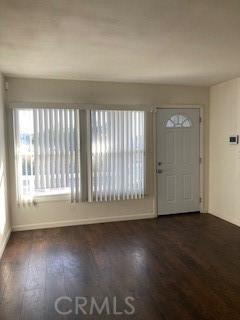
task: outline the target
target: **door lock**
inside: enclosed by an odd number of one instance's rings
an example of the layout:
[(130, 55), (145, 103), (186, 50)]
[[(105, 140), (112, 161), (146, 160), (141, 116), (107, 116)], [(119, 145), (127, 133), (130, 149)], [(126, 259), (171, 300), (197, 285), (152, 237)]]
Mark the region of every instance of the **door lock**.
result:
[(156, 171), (159, 175), (160, 173), (161, 175), (162, 171), (161, 169), (157, 169)]

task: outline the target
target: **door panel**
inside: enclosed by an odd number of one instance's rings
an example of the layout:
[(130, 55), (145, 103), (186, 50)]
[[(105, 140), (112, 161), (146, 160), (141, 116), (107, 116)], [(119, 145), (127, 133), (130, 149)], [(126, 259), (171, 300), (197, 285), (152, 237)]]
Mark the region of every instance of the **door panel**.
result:
[(183, 186), (184, 194), (184, 200), (192, 200), (193, 196), (192, 198), (192, 176), (189, 174), (187, 174), (183, 176), (184, 182)]
[(165, 146), (166, 154), (166, 161), (168, 165), (172, 164), (172, 165), (176, 164), (176, 150), (175, 143), (176, 139), (175, 137), (175, 133), (170, 131), (171, 132), (167, 131), (165, 134), (166, 136), (165, 140), (166, 144)]
[(170, 175), (172, 176), (167, 176), (167, 201), (170, 202), (176, 201), (176, 190), (177, 186), (176, 179), (176, 175)]
[(199, 211), (199, 150), (199, 109), (162, 109), (157, 112), (157, 166), (158, 172), (157, 176), (158, 192), (158, 214), (169, 214), (187, 212)]

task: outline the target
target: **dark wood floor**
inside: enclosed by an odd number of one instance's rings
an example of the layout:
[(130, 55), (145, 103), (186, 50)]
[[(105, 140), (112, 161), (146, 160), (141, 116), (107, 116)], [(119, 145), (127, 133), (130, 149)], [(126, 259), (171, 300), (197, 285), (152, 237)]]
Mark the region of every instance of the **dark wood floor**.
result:
[[(169, 320), (190, 319), (240, 319), (240, 228), (206, 214), (189, 214), (176, 216), (164, 217), (154, 220), (146, 220), (100, 224), (13, 233), (0, 264), (0, 319), (30, 319), (133, 319), (165, 319)], [(100, 306), (106, 296), (111, 302), (116, 296), (117, 311), (123, 311), (126, 306), (124, 300), (128, 295), (134, 297), (135, 315), (106, 315), (105, 311), (101, 316), (93, 315), (75, 315), (61, 316), (54, 310), (54, 302), (59, 296), (84, 297), (90, 302), (92, 295)], [(67, 312), (74, 304), (66, 301), (59, 306)], [(86, 312), (90, 310), (87, 303)]]

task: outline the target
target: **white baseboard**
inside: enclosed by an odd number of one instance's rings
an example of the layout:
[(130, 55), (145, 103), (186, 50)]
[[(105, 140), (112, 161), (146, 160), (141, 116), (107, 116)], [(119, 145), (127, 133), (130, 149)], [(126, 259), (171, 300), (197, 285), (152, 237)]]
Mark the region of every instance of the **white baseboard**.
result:
[(211, 212), (207, 212), (210, 214), (220, 219), (232, 224), (237, 226), (240, 227), (240, 223), (239, 219), (235, 220), (237, 219), (228, 218), (230, 217), (221, 216), (217, 214)]
[(52, 222), (40, 223), (36, 224), (16, 225), (12, 227), (13, 232), (14, 231), (21, 231), (38, 229), (42, 229), (60, 227), (78, 225), (90, 224), (103, 223), (109, 222), (124, 221), (132, 220), (147, 219), (155, 218), (155, 215), (152, 213), (148, 213), (144, 214), (126, 215), (109, 217), (91, 218), (87, 219), (71, 220), (67, 220)]
[(6, 234), (3, 240), (3, 242), (0, 248), (0, 259), (1, 259), (5, 249), (11, 233), (11, 229), (10, 227)]

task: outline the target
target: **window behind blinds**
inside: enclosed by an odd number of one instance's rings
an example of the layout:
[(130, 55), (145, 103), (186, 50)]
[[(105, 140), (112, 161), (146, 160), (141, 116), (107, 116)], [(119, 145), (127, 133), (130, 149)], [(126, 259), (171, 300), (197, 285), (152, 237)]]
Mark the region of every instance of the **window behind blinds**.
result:
[(92, 174), (92, 197), (93, 201), (102, 201), (126, 199), (135, 199), (144, 197), (145, 167), (145, 114), (141, 111), (123, 111), (95, 110), (91, 112), (91, 129), (92, 133), (91, 138)]
[(39, 196), (69, 194), (72, 201), (78, 202), (88, 198), (93, 201), (105, 201), (125, 199), (138, 199), (144, 197), (145, 177), (145, 112), (141, 111), (103, 110), (92, 110), (88, 112), (83, 110), (66, 108), (51, 108), (36, 108), (28, 109), (14, 108), (14, 121), (17, 194), (18, 204), (30, 203)]
[(81, 193), (80, 172), (80, 139), (79, 116), (79, 111), (71, 109), (15, 109), (15, 148), (17, 175), (17, 192), (19, 202), (23, 202), (36, 196), (54, 194), (71, 193), (73, 201), (79, 201)]

